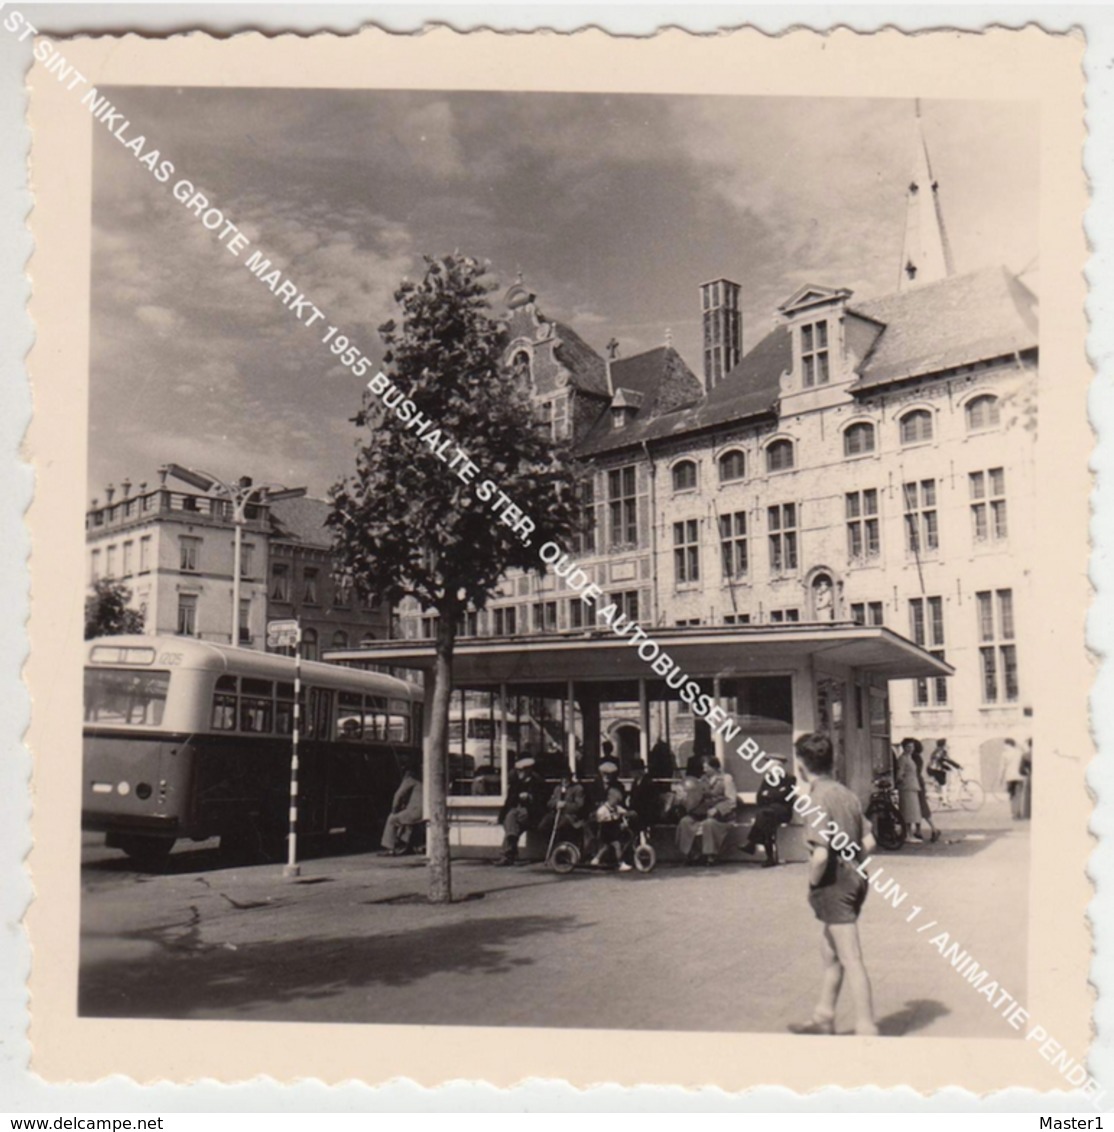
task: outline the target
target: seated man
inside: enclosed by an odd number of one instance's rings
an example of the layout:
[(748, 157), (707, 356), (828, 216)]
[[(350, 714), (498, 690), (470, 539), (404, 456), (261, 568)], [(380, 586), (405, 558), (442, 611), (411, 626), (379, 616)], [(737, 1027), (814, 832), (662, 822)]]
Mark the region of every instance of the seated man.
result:
[(402, 780), (393, 797), (391, 811), (386, 821), (381, 841), (382, 848), (381, 855), (393, 856), (411, 852), (414, 829), (423, 822), (423, 796), (420, 763), (407, 763)]
[[(779, 826), (790, 823), (792, 808), (789, 798), (796, 783), (796, 777), (787, 774), (776, 786), (770, 785), (764, 775), (756, 798), (757, 814), (746, 841), (741, 847), (743, 852), (753, 855), (758, 844), (763, 844), (766, 855), (763, 867), (772, 867), (778, 864), (777, 833)], [(788, 762), (787, 756), (780, 754), (771, 754), (771, 758), (784, 764)]]
[(637, 758), (632, 761), (633, 777), (629, 792), (629, 805), (631, 812), (631, 827), (635, 833), (645, 829), (650, 829), (662, 816), (662, 797), (661, 790), (648, 771), (642, 759)]
[(559, 784), (553, 789), (547, 805), (548, 811), (543, 817), (538, 831), (548, 838), (552, 833), (554, 841), (566, 839), (579, 843), (585, 824), (585, 813), (587, 805), (587, 798), (584, 786), (575, 780), (571, 772), (567, 770), (562, 774)]
[(496, 820), (504, 829), (502, 856), (497, 865), (506, 866), (513, 865), (517, 859), (519, 841), (522, 834), (537, 827), (545, 810), (547, 793), (545, 781), (535, 772), (535, 759), (528, 756), (516, 760), (513, 774), (508, 783), (507, 796)]
[(705, 775), (707, 815), (703, 822), (701, 834), (704, 864), (710, 865), (715, 863), (728, 837), (729, 825), (735, 818), (737, 807), (737, 788), (732, 776), (724, 772), (719, 757), (709, 756), (706, 760), (707, 771)]

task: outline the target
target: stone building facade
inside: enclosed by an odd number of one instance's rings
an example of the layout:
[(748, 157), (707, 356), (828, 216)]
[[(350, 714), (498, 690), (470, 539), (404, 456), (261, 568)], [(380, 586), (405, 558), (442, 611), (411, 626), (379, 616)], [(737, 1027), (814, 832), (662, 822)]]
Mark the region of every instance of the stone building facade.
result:
[[(726, 278), (699, 285), (705, 349), (700, 379), (669, 344), (631, 357), (619, 357), (614, 342), (600, 355), (567, 326), (546, 317), (520, 280), (505, 295), (511, 340), (505, 358), (538, 400), (540, 422), (593, 470), (582, 499), (588, 526), (574, 549), (579, 563), (617, 605), (645, 627), (843, 621), (883, 624), (948, 660), (955, 676), (907, 682), (891, 688), (891, 735), (945, 740), (963, 764), (986, 780), (995, 776), (1002, 739), (1027, 735), (1030, 711), (1024, 644), (1032, 603), (1028, 565), (1032, 560), (1038, 337), (1036, 288), (1000, 266), (955, 276), (926, 152), (922, 145), (909, 189), (901, 287), (892, 295), (862, 301), (846, 288), (802, 285), (777, 308), (775, 328), (743, 355), (738, 283)], [(589, 611), (555, 577), (508, 575), (486, 611), (467, 617), (463, 633), (507, 637), (543, 632), (583, 632)], [(399, 610), (402, 636), (429, 635), (419, 610), (407, 604)], [(631, 722), (619, 714), (610, 724), (629, 733)]]
[[(185, 635), (222, 643), (231, 642), (235, 529), (228, 502), (212, 494), (169, 486), (163, 469), (156, 489), (142, 482), (133, 494), (130, 482), (106, 488), (104, 503), (95, 498), (85, 517), (90, 586), (104, 577), (124, 583), (131, 592), (130, 605), (143, 614), (147, 634)], [(302, 620), (304, 654), (315, 660), (326, 647), (343, 647), (389, 636), (389, 615), (383, 607), (362, 604), (333, 580), (329, 533), (324, 522), (330, 506), (324, 501), (305, 497), (270, 500), (263, 494), (259, 502), (247, 504), (242, 537), (240, 596), (240, 642), (243, 647), (266, 649), (266, 622), (298, 616)]]

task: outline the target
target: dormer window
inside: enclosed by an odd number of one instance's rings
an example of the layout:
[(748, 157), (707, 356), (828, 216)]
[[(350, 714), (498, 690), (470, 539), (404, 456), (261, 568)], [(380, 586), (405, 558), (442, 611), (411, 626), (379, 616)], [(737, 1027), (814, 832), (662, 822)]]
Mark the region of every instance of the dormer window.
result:
[(830, 371), (828, 345), (828, 323), (826, 319), (802, 325), (800, 329), (800, 339), (803, 383), (806, 388), (829, 383), (830, 379)]
[(611, 405), (611, 424), (613, 430), (621, 429), (633, 419), (642, 403), (644, 397), (640, 392), (623, 388), (618, 388), (614, 396)]

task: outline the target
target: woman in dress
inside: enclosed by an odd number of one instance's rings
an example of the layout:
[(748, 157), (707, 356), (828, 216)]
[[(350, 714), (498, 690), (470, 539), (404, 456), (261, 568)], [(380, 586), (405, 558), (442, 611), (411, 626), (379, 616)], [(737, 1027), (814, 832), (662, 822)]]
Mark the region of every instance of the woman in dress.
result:
[(920, 799), (922, 785), (913, 756), (914, 752), (920, 754), (921, 744), (915, 739), (907, 738), (902, 741), (901, 750), (896, 763), (896, 784), (899, 794), (900, 811), (912, 840), (923, 841), (919, 829), (922, 818)]

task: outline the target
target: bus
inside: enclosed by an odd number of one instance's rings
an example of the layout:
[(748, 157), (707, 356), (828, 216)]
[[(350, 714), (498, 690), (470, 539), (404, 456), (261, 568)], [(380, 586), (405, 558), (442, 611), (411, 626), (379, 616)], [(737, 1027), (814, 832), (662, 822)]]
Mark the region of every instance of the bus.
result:
[[(253, 849), (273, 858), (282, 856), (288, 825), (295, 663), (293, 658), (182, 637), (123, 635), (85, 641), (82, 828), (106, 833), (106, 844), (147, 865), (163, 860), (178, 839), (203, 840), (220, 836), (222, 848)], [(420, 761), (422, 693), (416, 686), (391, 676), (315, 662), (301, 664), (298, 835), (326, 834), (339, 827), (356, 834), (376, 835), (385, 820), (405, 762)]]
[(448, 723), (448, 738), (450, 793), (456, 795), (497, 795), (502, 793), (501, 756), (504, 732), (511, 761), (522, 755), (530, 755), (536, 758), (541, 773), (558, 777), (568, 763), (562, 742), (532, 717), (507, 718), (497, 706), (485, 707), (466, 707), (463, 712), (451, 710)]

